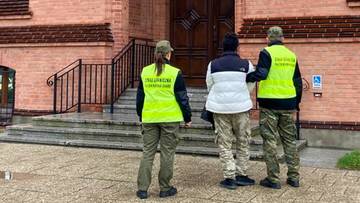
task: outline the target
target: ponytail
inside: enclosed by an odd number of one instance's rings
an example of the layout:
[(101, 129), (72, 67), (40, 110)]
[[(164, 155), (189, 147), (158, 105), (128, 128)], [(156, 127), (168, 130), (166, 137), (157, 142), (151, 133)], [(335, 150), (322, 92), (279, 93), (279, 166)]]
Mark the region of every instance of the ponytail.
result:
[(155, 53), (155, 61), (157, 76), (160, 76), (163, 71), (163, 66), (165, 63), (163, 54), (161, 52), (159, 53)]

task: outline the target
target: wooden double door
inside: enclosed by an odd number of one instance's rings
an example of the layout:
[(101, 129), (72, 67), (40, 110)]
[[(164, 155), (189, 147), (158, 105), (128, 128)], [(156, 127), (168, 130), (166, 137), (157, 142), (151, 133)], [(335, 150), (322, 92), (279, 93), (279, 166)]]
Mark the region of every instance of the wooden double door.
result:
[(234, 0), (170, 0), (171, 14), (171, 25), (170, 32), (172, 45), (175, 50), (172, 57), (172, 64), (182, 69), (182, 71), (188, 86), (204, 86), (208, 62), (222, 54), (222, 41), (224, 36), (227, 32), (234, 31)]

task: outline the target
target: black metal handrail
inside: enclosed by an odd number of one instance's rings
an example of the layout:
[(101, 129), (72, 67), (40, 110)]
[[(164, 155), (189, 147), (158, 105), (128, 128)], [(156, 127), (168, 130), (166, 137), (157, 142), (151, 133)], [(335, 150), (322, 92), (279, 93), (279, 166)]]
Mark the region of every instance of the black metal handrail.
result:
[(153, 41), (144, 40), (132, 39), (126, 47), (115, 56), (112, 60), (112, 80), (111, 78), (112, 84), (111, 101), (110, 112), (113, 113), (114, 109), (114, 104), (130, 84), (133, 89), (135, 82), (140, 78), (141, 69), (146, 65), (152, 63), (154, 51), (155, 47)]
[(82, 60), (78, 59), (69, 65), (54, 74), (47, 79), (47, 86), (53, 86), (53, 113), (62, 113), (70, 110), (77, 106), (77, 109), (80, 113), (81, 109), (81, 97), (80, 99), (81, 91), (81, 82), (82, 70), (81, 72), (82, 66)]
[(47, 85), (53, 88), (53, 113), (62, 113), (70, 111), (75, 111), (75, 107), (77, 107), (77, 112), (81, 112), (81, 104), (110, 104), (111, 106), (110, 112), (113, 113), (114, 104), (128, 86), (134, 87), (135, 81), (139, 78), (142, 67), (152, 62), (154, 49), (153, 42), (146, 40), (133, 39), (112, 59), (111, 64), (84, 64), (82, 59), (78, 59), (64, 68), (54, 74), (47, 79)]

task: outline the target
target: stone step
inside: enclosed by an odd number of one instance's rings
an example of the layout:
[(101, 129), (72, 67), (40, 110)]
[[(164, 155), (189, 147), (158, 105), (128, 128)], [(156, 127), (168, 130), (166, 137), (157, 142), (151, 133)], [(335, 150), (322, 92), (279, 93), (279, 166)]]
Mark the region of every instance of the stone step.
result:
[[(136, 101), (134, 100), (126, 100), (120, 99), (116, 101), (115, 105), (135, 105), (136, 103)], [(205, 106), (205, 102), (207, 101), (195, 102), (189, 101), (191, 109), (196, 108), (202, 108)]]
[[(140, 150), (142, 149), (140, 132), (141, 128), (140, 123), (134, 114), (119, 114), (99, 113), (85, 112), (83, 113), (72, 113), (52, 115), (36, 117), (32, 118), (32, 123), (20, 125), (8, 126), (5, 135), (0, 137), (1, 141), (49, 144), (53, 144), (69, 146), (97, 147), (123, 149), (135, 149)], [(178, 152), (196, 154), (217, 155), (217, 147), (214, 142), (215, 136), (210, 124), (193, 124), (191, 128), (186, 128), (182, 125), (179, 130), (181, 140), (178, 148)], [(257, 159), (262, 158), (262, 140), (255, 134), (258, 134), (258, 128), (254, 127), (252, 132), (254, 136), (251, 142), (251, 153), (252, 159)], [(299, 149), (305, 147), (306, 142), (299, 140), (298, 145)], [(281, 147), (279, 147), (279, 154), (281, 151)], [(253, 125), (256, 125), (254, 121)]]
[[(67, 139), (74, 140), (93, 140), (113, 142), (118, 142), (141, 143), (142, 141), (142, 137), (140, 131), (114, 130), (97, 129), (87, 128), (66, 128), (56, 127), (34, 126), (30, 124), (24, 124), (20, 125), (10, 126), (7, 129), (8, 136), (22, 137), (43, 138)], [(179, 133), (180, 141), (179, 145), (182, 146), (201, 147), (205, 147), (216, 148), (217, 146), (214, 141), (215, 137), (214, 135), (198, 134), (187, 134)], [(256, 137), (251, 140), (251, 145), (262, 145), (262, 140)]]
[[(120, 97), (115, 103), (115, 104), (120, 105), (135, 105), (136, 103), (136, 97), (134, 96), (122, 96), (124, 97)], [(205, 99), (199, 98), (189, 98), (190, 102), (189, 102), (191, 107), (202, 108), (204, 107), (206, 102), (206, 97)]]
[[(207, 94), (207, 89), (205, 88), (198, 88), (188, 87), (187, 90), (188, 93), (204, 94)], [(137, 88), (127, 88), (125, 92), (129, 92), (134, 93), (135, 91), (135, 93), (137, 92)]]
[[(128, 104), (124, 104), (118, 105), (120, 104), (115, 104), (114, 107), (114, 113), (119, 114), (136, 114), (136, 107), (137, 106)], [(200, 105), (202, 106), (191, 106), (192, 114), (193, 117), (197, 117), (199, 118), (203, 109), (204, 105)], [(110, 113), (110, 105), (104, 105), (103, 108), (103, 113)]]
[[(36, 144), (59, 145), (63, 146), (84, 147), (90, 147), (101, 148), (116, 149), (137, 150), (142, 151), (142, 143), (115, 142), (104, 141), (94, 140), (83, 140), (63, 139), (51, 138), (53, 137), (45, 138), (36, 137), (16, 136), (9, 136), (4, 134), (0, 136), (0, 141), (5, 142), (28, 143)], [(200, 147), (195, 147), (179, 146), (175, 149), (177, 153), (206, 155), (218, 156), (218, 148)], [(251, 148), (250, 155), (250, 159), (255, 160), (259, 160), (263, 159), (263, 152), (259, 144), (257, 149)], [(297, 147), (299, 151), (306, 147), (306, 141), (300, 139), (297, 143)], [(284, 155), (282, 150), (279, 145), (278, 152), (278, 159), (284, 162)]]
[[(206, 89), (200, 89), (188, 88), (187, 90), (189, 98), (198, 98), (203, 99), (207, 97), (208, 93)], [(136, 97), (136, 91), (138, 91), (134, 88), (129, 88), (124, 92), (123, 92), (121, 96), (127, 96)]]
[[(190, 98), (189, 99), (190, 103), (201, 103), (205, 104), (206, 100), (206, 97), (192, 97)], [(137, 103), (136, 102), (136, 95), (131, 95), (133, 96), (120, 96), (119, 100), (117, 101), (131, 101), (135, 102), (133, 104)]]
[[(100, 141), (92, 140), (68, 140), (52, 138), (48, 139), (42, 138), (15, 137), (8, 136), (0, 136), (0, 141), (6, 142), (27, 143), (37, 144), (56, 145), (66, 146), (81, 147), (107, 148), (108, 149), (118, 149), (133, 150), (142, 151), (142, 147), (143, 147), (142, 143), (113, 142)], [(192, 147), (179, 146), (176, 149), (176, 153), (207, 155), (218, 156), (218, 148)], [(261, 151), (256, 151), (250, 153), (252, 159), (262, 159), (263, 156)]]
[[(120, 114), (98, 113), (85, 112), (83, 113), (69, 113), (63, 114), (42, 116), (33, 118), (31, 123), (35, 126), (55, 127), (74, 128), (88, 128), (97, 129), (114, 130), (118, 130), (139, 131), (141, 128), (141, 124), (139, 121), (137, 116), (133, 114)], [(180, 126), (180, 133), (197, 134), (205, 134), (210, 135), (214, 134), (211, 124), (207, 122), (200, 120), (200, 118), (193, 118), (193, 125), (189, 128), (185, 128), (183, 123)]]

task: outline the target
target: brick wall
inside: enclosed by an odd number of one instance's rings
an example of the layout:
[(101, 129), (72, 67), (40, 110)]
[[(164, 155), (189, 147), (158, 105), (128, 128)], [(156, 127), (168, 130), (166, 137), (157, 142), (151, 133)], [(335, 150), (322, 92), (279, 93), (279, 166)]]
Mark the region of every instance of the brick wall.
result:
[[(52, 88), (46, 86), (46, 79), (54, 73), (72, 62), (76, 59), (81, 58), (91, 63), (109, 63), (112, 57), (120, 51), (129, 41), (129, 37), (130, 33), (138, 37), (147, 37), (147, 35), (152, 34), (152, 24), (145, 21), (147, 15), (154, 15), (149, 8), (153, 6), (153, 2), (149, 1), (146, 3), (140, 1), (118, 0), (106, 0), (80, 1), (66, 0), (62, 1), (46, 0), (31, 0), (29, 7), (32, 15), (24, 17), (12, 16), (0, 17), (0, 27), (19, 27), (41, 25), (47, 26), (69, 24), (80, 25), (99, 24), (110, 23), (110, 26), (114, 43), (102, 42), (85, 43), (88, 39), (84, 39), (78, 43), (74, 43), (75, 41), (59, 43), (44, 41), (28, 44), (18, 42), (14, 43), (4, 43), (0, 45), (0, 64), (17, 70), (16, 95), (16, 101), (15, 108), (18, 109), (43, 111), (52, 110)], [(135, 19), (129, 22), (130, 10)], [(148, 33), (143, 32), (148, 29)]]
[(170, 1), (168, 0), (154, 0), (154, 8), (153, 6), (154, 12), (154, 16), (153, 31), (154, 39), (157, 40), (166, 39), (170, 40)]
[[(336, 42), (330, 43), (314, 42), (308, 41), (303, 43), (295, 42), (288, 42), (287, 46), (297, 54), (302, 75), (311, 85), (311, 76), (317, 74), (323, 75), (323, 82), (322, 97), (314, 97), (312, 89), (303, 92), (303, 99), (301, 105), (301, 119), (315, 121), (360, 121), (359, 117), (360, 111), (360, 68), (360, 61), (357, 59), (360, 54), (360, 43)], [(265, 46), (265, 41), (262, 43), (241, 43), (240, 55), (245, 58), (249, 58), (253, 63), (257, 64), (258, 55), (259, 51)]]
[(131, 37), (148, 39), (152, 39), (153, 37), (153, 5), (152, 1), (133, 0), (129, 2), (129, 29), (130, 35)]
[(242, 26), (239, 33), (239, 38), (265, 38), (267, 30), (272, 26), (278, 26), (282, 27), (284, 34), (285, 39), (286, 38), (341, 38), (360, 37), (360, 15), (356, 15), (350, 16), (347, 15), (343, 16), (335, 15), (337, 16), (305, 16), (289, 17), (267, 18), (244, 18)]
[[(22, 19), (0, 18), (0, 27), (17, 26), (46, 25), (73, 24), (94, 24), (111, 23), (112, 32), (115, 40), (113, 54), (117, 53), (129, 40), (129, 0), (103, 0), (81, 1), (65, 0), (61, 1), (49, 0), (30, 0), (29, 10), (32, 12), (31, 18)], [(111, 55), (107, 57), (110, 59)]]
[[(29, 10), (32, 12), (31, 18), (22, 19), (0, 18), (0, 27), (17, 26), (48, 25), (71, 24), (96, 24), (111, 23), (111, 26), (115, 42), (113, 52), (116, 53), (128, 42), (129, 34), (129, 0), (103, 0), (81, 1), (65, 0), (61, 1), (49, 0), (30, 0)], [(107, 57), (110, 59), (111, 55)]]
[(120, 51), (122, 47), (123, 47), (128, 43), (129, 39), (129, 1), (131, 0), (108, 0), (110, 4), (108, 6), (108, 10), (110, 11), (107, 17), (111, 21), (112, 25), (112, 31), (115, 42), (113, 49), (113, 55), (114, 55)]
[[(312, 39), (307, 39), (301, 37), (290, 39), (286, 38), (286, 45), (297, 54), (302, 75), (311, 84), (311, 76), (317, 74), (323, 75), (323, 82), (322, 97), (314, 97), (312, 87), (308, 90), (303, 92), (303, 99), (301, 105), (301, 120), (314, 121), (327, 121), (356, 122), (360, 121), (358, 116), (360, 112), (360, 82), (359, 73), (360, 61), (357, 59), (360, 54), (360, 42), (359, 37), (354, 37), (358, 31), (356, 22), (354, 26), (350, 25), (350, 27), (355, 27), (354, 33), (350, 36), (341, 36), (342, 30), (338, 30), (335, 35), (330, 38), (324, 38), (323, 34), (316, 36), (310, 35), (314, 30), (307, 31), (306, 36)], [(290, 17), (298, 17), (303, 18), (315, 16), (347, 16), (352, 15), (358, 16), (360, 13), (360, 8), (350, 8), (346, 0), (335, 0), (329, 1), (325, 0), (313, 1), (308, 0), (300, 1), (293, 0), (285, 1), (281, 1), (271, 0), (266, 2), (259, 0), (246, 0), (244, 1), (237, 1), (236, 14), (236, 30), (240, 30), (244, 20), (253, 18), (261, 20), (267, 20), (270, 18), (280, 17), (286, 19)], [(243, 29), (240, 41), (240, 55), (245, 58), (249, 58), (253, 63), (257, 63), (259, 51), (266, 45), (266, 40), (259, 36), (264, 33), (264, 30), (258, 30), (262, 33), (251, 33), (259, 35), (256, 40), (243, 35), (248, 32)], [(321, 24), (320, 20), (319, 22), (313, 22), (313, 25)], [(328, 34), (328, 30), (322, 33)], [(286, 23), (287, 26), (292, 24)]]
[(0, 20), (0, 26), (15, 26), (32, 25), (65, 24), (73, 24), (100, 23), (104, 23), (105, 21), (106, 1), (102, 0), (81, 1), (67, 0), (58, 1), (50, 0), (30, 0), (30, 4), (29, 7), (33, 14), (32, 15), (31, 19), (17, 20)]
[[(33, 13), (32, 19), (22, 19), (12, 20), (0, 18), (0, 27), (11, 26), (60, 24), (72, 24), (111, 23), (112, 34), (115, 41), (114, 45), (105, 43), (75, 44), (44, 44), (35, 46), (17, 45), (0, 45), (0, 64), (17, 70), (16, 93), (16, 109), (51, 110), (52, 101), (50, 88), (46, 86), (46, 80), (50, 75), (78, 58), (100, 63), (107, 62), (128, 42), (130, 36), (157, 40), (170, 38), (170, 0), (151, 0), (147, 1), (133, 0), (106, 0), (80, 1), (66, 0), (62, 1), (46, 0), (31, 0), (29, 8)], [(357, 58), (360, 54), (360, 42), (359, 38), (307, 39), (298, 39), (288, 40), (288, 46), (298, 54), (302, 74), (310, 83), (312, 74), (323, 74), (323, 94), (321, 98), (315, 98), (311, 90), (305, 92), (302, 105), (302, 120), (325, 121), (360, 121), (357, 116), (360, 112), (360, 82), (359, 73), (360, 62)], [(270, 0), (265, 5), (263, 0), (235, 0), (235, 21), (235, 31), (239, 30), (244, 18), (254, 18), (305, 16), (344, 15), (360, 15), (360, 8), (349, 8), (346, 0), (297, 1), (293, 0), (286, 1)], [(240, 53), (243, 57), (251, 59), (253, 63), (257, 63), (258, 52), (265, 46), (265, 41), (261, 39), (241, 39)]]
[(315, 16), (338, 15), (360, 15), (360, 9), (356, 8), (350, 8), (346, 0), (316, 0), (318, 1), (310, 0), (288, 0), (284, 1), (274, 0), (269, 0), (264, 2), (263, 0), (244, 0), (245, 12), (244, 17), (248, 18), (263, 17), (272, 17), (295, 16)]
[(26, 45), (19, 47), (14, 47), (10, 48), (6, 47), (0, 47), (0, 64), (12, 68), (16, 70), (16, 89), (15, 108), (18, 109), (39, 110), (39, 111), (52, 109), (52, 88), (48, 87), (46, 83), (47, 78), (56, 70), (58, 70), (64, 67), (79, 58), (83, 58), (85, 62), (96, 63), (103, 63), (106, 53), (112, 47), (105, 48), (101, 46), (95, 46), (90, 49), (86, 44), (74, 46), (68, 46), (66, 47), (59, 43), (58, 46), (48, 47), (25, 47)]
[(170, 27), (170, 0), (155, 0), (147, 1), (135, 0), (129, 2), (129, 32), (131, 37), (141, 38), (154, 40), (156, 41), (162, 39), (170, 39), (170, 33), (169, 35)]
[(82, 25), (111, 23), (110, 27), (115, 43), (97, 42), (88, 43), (83, 41), (78, 43), (65, 43), (32, 43), (34, 44), (6, 43), (0, 44), (0, 65), (6, 66), (16, 70), (16, 84), (15, 109), (43, 111), (48, 111), (52, 109), (52, 89), (46, 85), (47, 78), (54, 73), (77, 59), (82, 58), (84, 62), (93, 63), (109, 63), (112, 56), (120, 50), (129, 40), (129, 0), (103, 0), (81, 1), (65, 0), (61, 1), (47, 0), (31, 0), (28, 8), (33, 14), (25, 18), (13, 17), (12, 16), (0, 17), (0, 27), (18, 27), (39, 25), (43, 25), (84, 24)]

